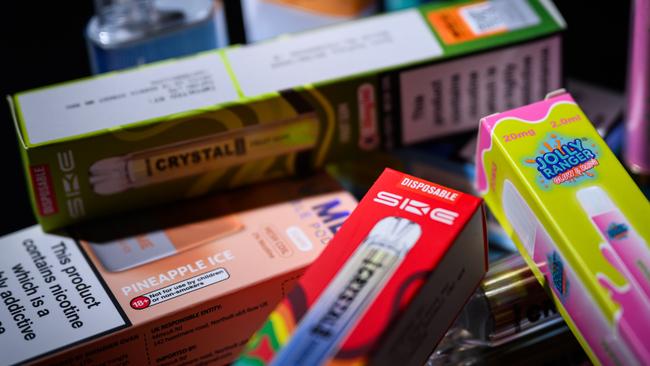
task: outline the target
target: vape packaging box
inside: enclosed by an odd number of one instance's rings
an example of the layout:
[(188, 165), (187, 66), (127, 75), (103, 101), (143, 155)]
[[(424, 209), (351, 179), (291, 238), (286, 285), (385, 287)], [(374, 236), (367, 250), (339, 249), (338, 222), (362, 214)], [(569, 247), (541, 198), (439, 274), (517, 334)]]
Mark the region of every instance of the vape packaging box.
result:
[(75, 229), (73, 234), (45, 233), (38, 225), (0, 238), (3, 254), (0, 258), (0, 347), (3, 351), (2, 364), (24, 363), (78, 365), (134, 365), (228, 364), (296, 282), (307, 266), (316, 258), (356, 205), (356, 201), (327, 176), (319, 175), (305, 180), (279, 182), (274, 185), (243, 188), (226, 196), (214, 196), (108, 221), (97, 222)]
[[(361, 198), (373, 183), (380, 172), (387, 167), (413, 175), (425, 180), (430, 180), (449, 188), (479, 196), (473, 183), (475, 171), (473, 164), (460, 161), (452, 154), (441, 154), (438, 148), (443, 147), (444, 143), (437, 141), (430, 143), (396, 149), (389, 152), (380, 151), (363, 154), (351, 159), (327, 165), (327, 172), (336, 179), (343, 187), (357, 198)], [(486, 221), (488, 242), (490, 247), (489, 254), (489, 261), (499, 258), (508, 253), (516, 252), (516, 248), (510, 237), (506, 234), (493, 216), (486, 209)]]
[(250, 340), (235, 365), (319, 365), (323, 364), (350, 365), (372, 364), (385, 365), (422, 365), (482, 279), (487, 267), (487, 247), (482, 199), (386, 168), (328, 246)]
[(359, 151), (419, 142), (426, 139), (474, 129), (480, 116), (535, 101), (561, 85), (561, 33), (565, 23), (550, 0), (442, 1), (405, 11), (371, 17), (245, 46), (237, 46), (20, 93), (10, 97), (35, 213), (46, 231), (98, 216), (202, 194), (211, 191), (302, 172), (351, 156)]
[(549, 95), (546, 100), (513, 110), (488, 116), (481, 120), (477, 153), (477, 184), (491, 210), (513, 239), (540, 282), (548, 287), (559, 310), (594, 363), (610, 365), (650, 364), (650, 248), (648, 244), (650, 237), (650, 205), (623, 167), (610, 150), (570, 94), (560, 90)]

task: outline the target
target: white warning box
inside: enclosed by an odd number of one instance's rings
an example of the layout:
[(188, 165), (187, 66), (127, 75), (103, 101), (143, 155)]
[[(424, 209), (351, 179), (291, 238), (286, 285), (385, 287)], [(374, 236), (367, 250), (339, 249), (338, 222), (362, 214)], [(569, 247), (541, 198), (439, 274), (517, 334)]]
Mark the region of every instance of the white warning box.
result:
[(122, 315), (74, 240), (67, 237), (44, 233), (39, 226), (34, 226), (0, 238), (3, 254), (0, 258), (0, 352), (2, 356), (2, 363), (11, 364), (20, 363), (69, 345), (127, 326), (128, 322)]
[(146, 294), (133, 298), (130, 303), (132, 308), (138, 310), (147, 308), (163, 302), (203, 288), (226, 280), (230, 277), (229, 273), (223, 268), (217, 268), (217, 269), (195, 276), (168, 286)]

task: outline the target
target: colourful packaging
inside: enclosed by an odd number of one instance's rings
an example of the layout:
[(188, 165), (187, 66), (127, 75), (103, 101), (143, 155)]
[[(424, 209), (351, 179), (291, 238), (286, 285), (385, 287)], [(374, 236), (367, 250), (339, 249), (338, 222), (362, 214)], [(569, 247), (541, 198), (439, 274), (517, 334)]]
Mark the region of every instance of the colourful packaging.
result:
[(24, 363), (75, 365), (131, 364), (136, 365), (229, 364), (275, 306), (294, 285), (307, 266), (316, 258), (356, 205), (356, 201), (327, 176), (318, 175), (305, 180), (277, 182), (273, 185), (241, 189), (222, 196), (215, 196), (77, 228), (74, 235), (46, 234), (37, 225), (0, 238), (3, 254), (0, 258), (0, 348), (3, 352), (2, 364)]
[(487, 247), (484, 216), (481, 199), (392, 170), (386, 169), (324, 251), (251, 339), (235, 365), (359, 365), (368, 363), (384, 365), (422, 365), (468, 299), (479, 284), (487, 268)]
[(10, 97), (35, 215), (46, 230), (149, 205), (201, 195), (208, 192), (308, 171), (367, 150), (375, 150), (382, 146), (407, 145), (476, 128), (474, 121), (483, 115), (538, 99), (561, 85), (561, 33), (565, 24), (550, 0), (472, 1), (465, 0), (424, 5), (420, 8), (376, 16), (245, 46), (232, 47), (21, 93)]
[(546, 100), (520, 108), (486, 117), (481, 120), (477, 158), (477, 184), (491, 210), (513, 239), (540, 282), (548, 286), (559, 310), (594, 363), (609, 365), (650, 364), (650, 248), (648, 244), (650, 237), (650, 204), (570, 95), (561, 90), (548, 96)]

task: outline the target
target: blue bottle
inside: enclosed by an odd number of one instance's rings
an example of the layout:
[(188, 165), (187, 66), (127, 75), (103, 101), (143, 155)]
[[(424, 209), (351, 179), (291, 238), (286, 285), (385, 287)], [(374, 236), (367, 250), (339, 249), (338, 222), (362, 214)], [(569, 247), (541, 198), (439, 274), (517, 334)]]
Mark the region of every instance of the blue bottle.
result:
[(217, 31), (214, 4), (213, 0), (95, 0), (96, 15), (91, 18), (86, 29), (86, 37), (92, 71), (96, 74), (125, 68), (174, 57), (183, 56), (218, 47)]

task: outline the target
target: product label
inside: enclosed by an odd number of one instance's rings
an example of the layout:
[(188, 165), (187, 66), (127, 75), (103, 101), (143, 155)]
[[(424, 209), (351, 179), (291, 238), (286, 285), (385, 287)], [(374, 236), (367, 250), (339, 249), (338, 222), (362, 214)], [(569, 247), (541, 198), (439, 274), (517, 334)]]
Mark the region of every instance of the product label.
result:
[(17, 95), (29, 143), (40, 143), (101, 130), (210, 106), (237, 99), (237, 94), (234, 86), (218, 53), (207, 53), (196, 57), (166, 62), (100, 77)]
[[(580, 139), (575, 139), (564, 144), (559, 144), (559, 146), (536, 157), (537, 169), (546, 179), (551, 180), (557, 184), (580, 175), (598, 165), (598, 162), (595, 155), (591, 149), (584, 147)], [(573, 174), (567, 174), (570, 170)]]
[(410, 70), (401, 73), (399, 77), (402, 136), (402, 144), (410, 144), (462, 131), (475, 130), (479, 119), (490, 114), (524, 105), (543, 98), (550, 91), (560, 87), (560, 39), (555, 37), (522, 46), (513, 47), (476, 56), (472, 56), (453, 61)]
[(423, 181), (411, 176), (405, 176), (398, 185), (398, 187), (406, 189), (412, 192), (443, 201), (454, 203), (462, 196), (462, 193), (446, 187), (433, 183)]
[(595, 178), (596, 172), (596, 167), (600, 165), (598, 158), (600, 151), (595, 144), (586, 139), (580, 138), (568, 138), (555, 133), (550, 133), (546, 139), (543, 139), (534, 158), (528, 158), (524, 159), (524, 164), (535, 168), (538, 172), (536, 180), (541, 189), (547, 190), (556, 185), (565, 184), (571, 185), (578, 184), (587, 179)]
[(58, 211), (57, 201), (51, 175), (50, 170), (48, 165), (43, 164), (41, 165), (36, 165), (30, 166), (30, 174), (32, 182), (33, 191), (36, 197), (36, 202), (40, 216), (47, 216), (56, 214)]
[(204, 273), (173, 284), (159, 289), (155, 291), (136, 297), (130, 302), (132, 308), (138, 310), (153, 306), (162, 302), (176, 298), (186, 293), (191, 292), (228, 279), (230, 276), (225, 268), (219, 268), (214, 270)]
[(359, 115), (359, 129), (360, 133), (359, 140), (359, 147), (364, 150), (374, 150), (379, 146), (380, 142), (377, 115), (377, 107), (375, 97), (375, 90), (372, 84), (366, 83), (360, 86), (357, 91), (357, 96)]
[(422, 16), (416, 9), (382, 16), (379, 16), (285, 37), (262, 43), (227, 50), (226, 54), (243, 92), (247, 97), (344, 77), (392, 66), (441, 56), (443, 52), (440, 45)]
[(482, 37), (528, 27), (533, 26), (540, 23), (540, 19), (526, 0), (502, 1), (481, 1), (469, 5), (446, 8), (432, 11), (427, 14), (428, 19), (437, 30), (440, 36), (446, 44), (454, 44), (473, 40)]
[(58, 349), (129, 325), (121, 313), (75, 242), (71, 238), (43, 233), (38, 225), (0, 238), (3, 254), (0, 258), (0, 343), (3, 349), (12, 351), (3, 353), (3, 363), (12, 364), (22, 362)]

